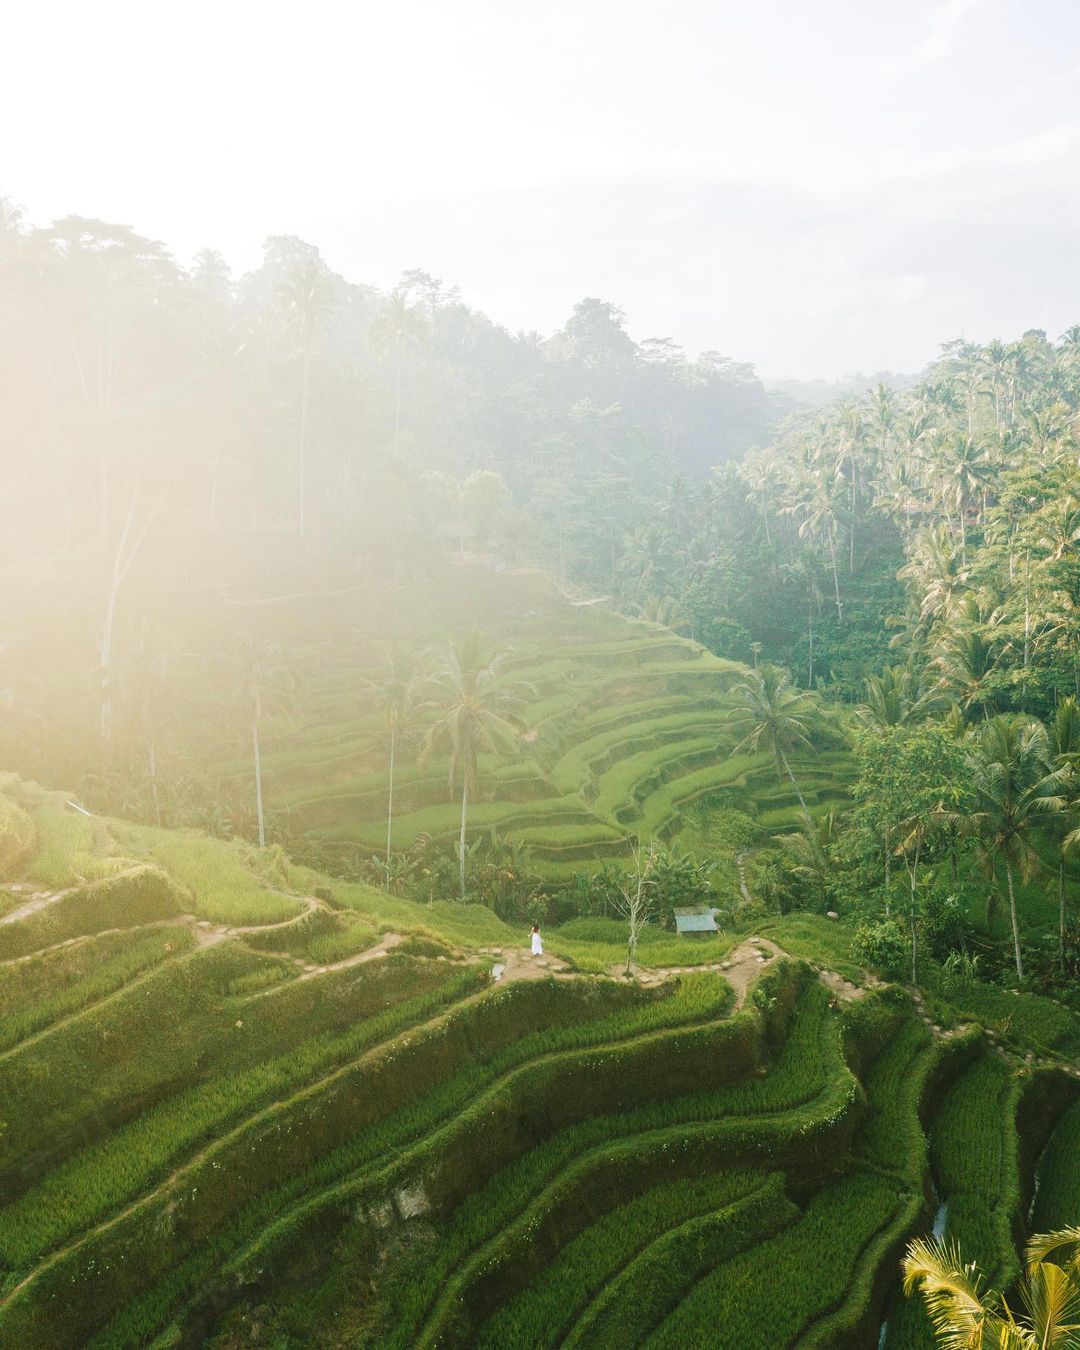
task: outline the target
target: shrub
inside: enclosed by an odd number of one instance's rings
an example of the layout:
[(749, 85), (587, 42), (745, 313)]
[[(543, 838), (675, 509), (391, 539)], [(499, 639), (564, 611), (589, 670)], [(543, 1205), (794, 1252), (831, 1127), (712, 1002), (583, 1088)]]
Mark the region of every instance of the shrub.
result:
[(903, 974), (910, 961), (910, 943), (899, 923), (891, 918), (876, 921), (864, 922), (857, 927), (852, 942), (852, 952), (855, 959), (886, 976), (895, 978)]

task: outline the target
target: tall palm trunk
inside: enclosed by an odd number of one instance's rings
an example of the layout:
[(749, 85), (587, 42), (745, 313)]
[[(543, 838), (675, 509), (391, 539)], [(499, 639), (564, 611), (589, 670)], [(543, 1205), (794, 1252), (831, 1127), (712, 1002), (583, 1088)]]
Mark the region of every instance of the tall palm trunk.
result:
[(808, 688), (813, 689), (814, 663), (814, 639), (813, 616), (813, 601), (811, 597), (808, 608), (809, 651), (808, 664)]
[(1020, 945), (1020, 938), (1012, 868), (1010, 862), (1005, 862), (1006, 871), (1014, 949), (1015, 961), (1018, 980), (1023, 981), (1023, 970)]
[(857, 476), (854, 456), (851, 461), (851, 518), (849, 538), (849, 573), (854, 573), (855, 567), (855, 527), (857, 504)]
[(261, 762), (258, 721), (255, 717), (252, 724), (253, 757), (254, 763), (259, 848), (265, 847), (266, 840), (261, 771)]
[(813, 823), (806, 803), (786, 756), (782, 750), (777, 750), (783, 768), (787, 774), (800, 804), (807, 827), (812, 828)]
[(1059, 923), (1059, 951), (1062, 958), (1064, 958), (1065, 950), (1066, 924), (1065, 868), (1063, 854), (1059, 854), (1058, 877)]
[(468, 772), (463, 777), (462, 804), (461, 810), (459, 844), (459, 864), (460, 898), (464, 902), (466, 895), (465, 860), (467, 814), (468, 804)]
[(884, 851), (885, 893), (885, 903), (886, 917), (890, 917), (891, 901), (891, 851), (890, 830), (887, 824), (885, 828)]
[(100, 643), (101, 695), (100, 721), (101, 737), (106, 746), (111, 746), (113, 725), (112, 657), (114, 629), (118, 598), (123, 580), (141, 539), (141, 534), (129, 554), (128, 542), (138, 502), (139, 487), (136, 483), (113, 556)]
[(829, 539), (832, 571), (834, 579), (835, 602), (837, 610), (838, 622), (843, 622), (842, 607), (839, 585), (835, 541), (835, 527), (831, 527), (829, 533)]
[(389, 891), (391, 856), (393, 808), (396, 732), (391, 728), (389, 771), (389, 779), (385, 873), (385, 889)]

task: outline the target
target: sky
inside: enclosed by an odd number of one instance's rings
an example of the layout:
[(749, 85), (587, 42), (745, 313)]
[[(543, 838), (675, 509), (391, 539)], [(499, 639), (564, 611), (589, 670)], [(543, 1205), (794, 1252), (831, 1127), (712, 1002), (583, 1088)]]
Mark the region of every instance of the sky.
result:
[(856, 371), (918, 371), (947, 339), (1011, 338), (1034, 326), (1055, 337), (1080, 318), (1080, 11), (1074, 0), (519, 0), (361, 0), (128, 2), (59, 0), (8, 7), (0, 104), (0, 189), (40, 224), (71, 212), (128, 224), (165, 244), (184, 262), (203, 245), (218, 248), (238, 272), (257, 265), (266, 235), (300, 234), (348, 279), (390, 288), (405, 269), (419, 267), (460, 288), (466, 300), (513, 330), (555, 331), (584, 295), (620, 304), (634, 338), (672, 337), (692, 354), (706, 349), (755, 364), (766, 377), (837, 378)]

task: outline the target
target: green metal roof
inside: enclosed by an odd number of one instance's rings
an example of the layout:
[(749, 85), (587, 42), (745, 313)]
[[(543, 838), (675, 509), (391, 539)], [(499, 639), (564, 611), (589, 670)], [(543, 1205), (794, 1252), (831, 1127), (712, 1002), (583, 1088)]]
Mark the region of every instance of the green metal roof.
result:
[(674, 910), (677, 932), (714, 932), (718, 930), (714, 915), (715, 910)]

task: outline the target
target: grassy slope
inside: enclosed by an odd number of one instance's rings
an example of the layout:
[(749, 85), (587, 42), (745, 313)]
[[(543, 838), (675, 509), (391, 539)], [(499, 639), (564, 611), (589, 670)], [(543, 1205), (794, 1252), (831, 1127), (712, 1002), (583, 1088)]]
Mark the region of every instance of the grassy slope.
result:
[[(924, 1026), (900, 1006), (872, 998), (840, 1018), (823, 986), (805, 983), (793, 1023), (783, 983), (733, 1019), (717, 976), (700, 975), (659, 997), (609, 980), (519, 985), (487, 992), (484, 970), (454, 959), (457, 953), (520, 942), (522, 936), (480, 906), (424, 905), (322, 877), (277, 852), (70, 814), (53, 794), (10, 785), (37, 834), (19, 874), (115, 898), (116, 914), (70, 903), (65, 935), (87, 914), (87, 934), (0, 968), (0, 1117), (8, 1123), (0, 1144), (0, 1266), (9, 1298), (0, 1303), (0, 1342), (144, 1346), (199, 1304), (218, 1271), (297, 1270), (285, 1285), (253, 1294), (283, 1345), (318, 1344), (347, 1326), (359, 1344), (574, 1343), (683, 1343), (722, 1312), (730, 1279), (770, 1270), (776, 1334), (826, 1346), (868, 1324), (899, 1244), (924, 1215), (920, 1191), (929, 1163), (917, 1113), (939, 1055)], [(759, 927), (791, 952), (856, 977), (844, 925), (797, 914)], [(604, 971), (624, 954), (617, 922), (583, 919), (550, 934), (549, 948), (585, 971)], [(359, 1213), (389, 1214), (404, 1301), (370, 1303), (354, 1279), (384, 1241), (385, 1217), (355, 1227)], [(140, 922), (117, 886), (150, 864), (165, 871), (185, 913)], [(319, 951), (359, 952), (390, 930), (412, 936), (417, 952), (302, 980)], [(732, 935), (691, 945), (654, 931), (639, 951), (646, 965), (715, 960), (731, 947)], [(212, 1345), (251, 1344), (252, 1303), (231, 1295), (211, 1317)], [(965, 1182), (1015, 1212), (1015, 1158)], [(794, 1274), (827, 1238), (832, 1282), (799, 1283)], [(766, 1311), (730, 1310), (749, 1346)], [(645, 1277), (649, 1299), (616, 1299), (609, 1291)], [(397, 1218), (418, 1185), (430, 1217)], [(314, 889), (328, 889), (334, 903), (309, 910)], [(858, 1089), (841, 1056), (841, 1034), (861, 1081)], [(963, 1077), (949, 1100), (960, 1102), (975, 1080)], [(1072, 1028), (1055, 1025), (1055, 1043), (1071, 1045)], [(541, 1314), (549, 1332), (520, 1331)]]
[[(795, 797), (762, 757), (731, 755), (736, 739), (724, 721), (730, 701), (725, 691), (742, 669), (655, 625), (573, 607), (551, 582), (534, 574), (493, 576), (477, 568), (462, 570), (462, 583), (479, 585), (488, 605), (482, 624), (493, 640), (514, 648), (506, 678), (532, 685), (524, 717), (529, 731), (510, 755), (482, 760), (482, 798), (470, 810), (471, 830), (514, 834), (529, 843), (537, 869), (557, 878), (628, 853), (627, 837), (675, 839), (686, 826), (686, 810), (721, 788), (769, 831), (793, 828), (798, 820)], [(384, 847), (387, 776), (385, 737), (364, 678), (378, 673), (375, 644), (364, 666), (362, 652), (332, 652), (329, 645), (308, 655), (313, 671), (304, 683), (300, 715), (269, 738), (264, 757), (268, 804), (288, 830), (311, 834), (328, 849), (373, 853)], [(457, 832), (458, 812), (447, 791), (445, 764), (419, 765), (408, 744), (398, 747), (394, 847), (407, 848), (423, 833), (448, 840)], [(795, 763), (812, 810), (823, 811), (844, 797), (850, 768), (842, 756), (829, 761)], [(418, 649), (443, 636), (455, 616), (475, 615), (478, 607), (463, 586), (436, 612), (425, 610), (409, 636)], [(244, 782), (249, 770), (245, 760), (222, 763), (220, 772)]]

